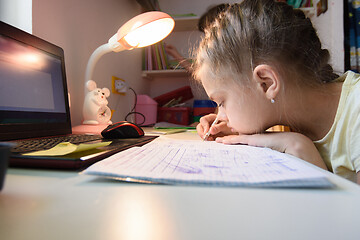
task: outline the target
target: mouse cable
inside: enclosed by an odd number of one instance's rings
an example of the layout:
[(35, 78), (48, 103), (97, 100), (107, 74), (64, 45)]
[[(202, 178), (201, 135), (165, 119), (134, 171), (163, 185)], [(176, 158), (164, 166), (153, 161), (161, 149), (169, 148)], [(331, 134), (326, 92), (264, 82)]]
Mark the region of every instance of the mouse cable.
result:
[(125, 121), (129, 121), (127, 119), (129, 116), (134, 114), (134, 115), (138, 114), (138, 115), (142, 116), (143, 120), (140, 124), (137, 125), (143, 125), (141, 124), (145, 123), (146, 117), (145, 119), (145, 115), (139, 112), (136, 112), (135, 110), (137, 103), (137, 95), (134, 89), (130, 87), (129, 86), (129, 90), (133, 91), (135, 97), (134, 104), (133, 108), (130, 111), (125, 117)]

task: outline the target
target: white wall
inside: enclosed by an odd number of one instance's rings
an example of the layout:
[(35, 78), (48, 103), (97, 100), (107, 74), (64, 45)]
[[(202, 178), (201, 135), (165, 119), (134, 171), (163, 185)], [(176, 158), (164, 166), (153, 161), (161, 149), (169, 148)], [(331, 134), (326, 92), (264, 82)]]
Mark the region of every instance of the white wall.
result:
[(32, 0), (0, 0), (0, 20), (21, 29), (29, 33), (32, 33)]
[[(68, 86), (71, 96), (71, 113), (73, 126), (80, 124), (82, 119), (82, 109), (84, 94), (84, 79), (86, 64), (92, 52), (100, 45), (106, 43), (111, 36), (116, 33), (119, 27), (131, 18), (140, 13), (140, 7), (134, 0), (60, 0), (33, 0), (33, 34), (62, 47), (65, 53), (65, 58)], [(109, 53), (101, 58), (95, 68), (93, 78), (97, 83), (99, 87), (106, 87), (111, 89), (111, 77), (112, 75), (125, 79), (129, 85), (139, 93), (146, 92), (148, 81), (144, 81), (141, 77), (141, 50), (137, 49), (130, 51), (126, 51), (118, 53)], [(133, 101), (132, 94), (128, 93), (126, 97), (119, 95), (111, 94), (109, 101), (109, 107), (116, 110), (112, 119), (115, 121), (123, 120), (129, 109), (128, 97)]]
[(313, 17), (312, 20), (315, 27), (321, 40), (323, 48), (329, 49), (331, 57), (331, 63), (335, 71), (342, 73), (344, 70), (344, 42), (343, 19), (343, 1), (337, 0), (328, 0), (328, 11), (318, 17)]

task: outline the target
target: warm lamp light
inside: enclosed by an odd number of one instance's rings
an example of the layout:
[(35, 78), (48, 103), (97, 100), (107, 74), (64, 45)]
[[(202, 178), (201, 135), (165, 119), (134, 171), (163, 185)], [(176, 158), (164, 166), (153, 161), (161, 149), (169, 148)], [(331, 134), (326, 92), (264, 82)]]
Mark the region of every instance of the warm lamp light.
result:
[[(89, 93), (90, 89), (95, 89), (93, 84), (89, 90), (88, 81), (92, 79), (93, 70), (100, 57), (109, 52), (119, 52), (125, 50), (130, 50), (137, 48), (145, 47), (156, 43), (168, 36), (174, 28), (175, 22), (168, 14), (157, 11), (151, 11), (139, 15), (126, 22), (108, 41), (108, 43), (102, 45), (93, 52), (88, 62), (85, 75), (86, 90), (84, 106), (83, 110), (84, 124), (108, 124), (111, 115), (107, 106), (99, 109), (96, 104), (87, 104), (87, 102), (93, 102), (95, 100), (89, 101)], [(94, 95), (92, 98), (99, 97)], [(101, 94), (105, 96), (105, 93)], [(96, 82), (95, 87), (96, 89)]]

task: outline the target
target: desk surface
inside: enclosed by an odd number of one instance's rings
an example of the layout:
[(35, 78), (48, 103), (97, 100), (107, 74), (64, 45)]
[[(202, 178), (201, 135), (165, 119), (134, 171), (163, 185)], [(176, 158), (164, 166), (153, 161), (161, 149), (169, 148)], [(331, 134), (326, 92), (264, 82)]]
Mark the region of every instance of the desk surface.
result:
[[(348, 181), (329, 173), (330, 178), (338, 187), (334, 189), (266, 189), (221, 187), (177, 186), (129, 183), (83, 175), (69, 171), (19, 169), (13, 168), (8, 171), (4, 188), (0, 194), (0, 227), (1, 239), (11, 240), (72, 239), (100, 240), (116, 239), (133, 240), (148, 239), (165, 240), (187, 239), (278, 239), (359, 239), (359, 230), (358, 218), (360, 215), (360, 187)], [(172, 138), (194, 138), (194, 134), (184, 133), (168, 136)]]

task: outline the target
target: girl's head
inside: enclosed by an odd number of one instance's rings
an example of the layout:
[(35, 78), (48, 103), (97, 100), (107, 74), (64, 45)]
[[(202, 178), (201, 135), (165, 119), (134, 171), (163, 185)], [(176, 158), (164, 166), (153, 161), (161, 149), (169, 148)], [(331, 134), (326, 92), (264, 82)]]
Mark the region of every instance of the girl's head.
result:
[(224, 4), (226, 3), (222, 4), (221, 4), (209, 7), (206, 12), (200, 18), (198, 22), (198, 27), (199, 31), (204, 32), (204, 29), (213, 22), (220, 13), (230, 6), (230, 4)]
[[(226, 10), (222, 12), (214, 22), (205, 29), (205, 34), (196, 53), (196, 60), (193, 67), (195, 79), (201, 80), (208, 94), (210, 90), (222, 88), (238, 92), (238, 104), (242, 112), (245, 107), (241, 102), (252, 104), (243, 98), (250, 97), (255, 101), (251, 107), (261, 108), (265, 103), (264, 110), (269, 109), (265, 102), (270, 104), (270, 99), (278, 100), (286, 84), (304, 87), (317, 87), (336, 78), (332, 68), (328, 63), (329, 59), (329, 52), (321, 47), (321, 43), (311, 22), (301, 10), (295, 10), (285, 3), (268, 0), (244, 0), (241, 4), (231, 4)], [(272, 113), (268, 112), (269, 116), (259, 116), (265, 120), (260, 124), (254, 124), (246, 129), (240, 129), (240, 131), (247, 132), (262, 131), (275, 120), (267, 120)], [(267, 73), (281, 80), (281, 87), (272, 85), (271, 82), (258, 82), (268, 77)], [(256, 86), (260, 86), (265, 94), (262, 98), (256, 96)], [(244, 120), (243, 124), (254, 121), (248, 116), (243, 116)], [(231, 124), (229, 110), (226, 106), (226, 115)], [(239, 109), (231, 109), (230, 111), (239, 111)]]

